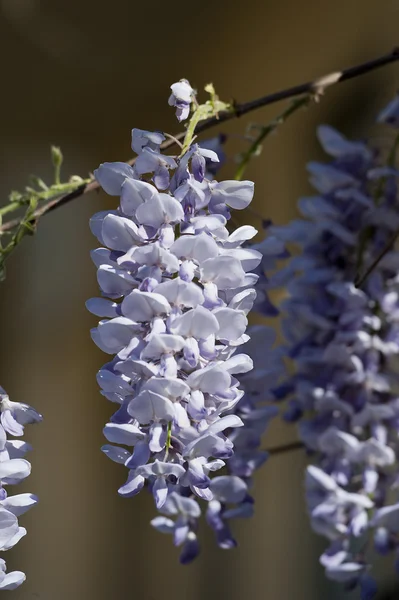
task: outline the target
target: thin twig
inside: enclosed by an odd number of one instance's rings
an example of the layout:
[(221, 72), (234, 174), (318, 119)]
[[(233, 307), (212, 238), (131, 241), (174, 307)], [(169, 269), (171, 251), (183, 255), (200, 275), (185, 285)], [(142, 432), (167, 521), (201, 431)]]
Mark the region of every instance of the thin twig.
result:
[[(217, 117), (213, 117), (198, 124), (195, 130), (196, 135), (200, 133), (234, 118), (238, 118), (246, 114), (263, 107), (286, 99), (305, 94), (322, 94), (327, 87), (362, 75), (399, 60), (399, 48), (394, 48), (390, 53), (373, 60), (339, 71), (327, 75), (312, 81), (308, 82), (273, 93), (245, 103), (234, 103), (233, 110), (220, 112)], [(71, 193), (66, 194), (38, 209), (32, 217), (32, 221), (36, 221), (42, 216), (63, 205), (100, 187), (93, 179), (90, 183), (83, 185)], [(162, 144), (161, 149), (166, 150), (175, 145), (176, 141), (184, 140), (185, 132), (181, 132), (173, 137), (177, 139), (168, 139)], [(14, 219), (0, 226), (0, 234), (11, 230), (19, 224), (19, 219)], [(136, 159), (132, 159), (127, 163), (132, 165)]]
[(394, 232), (389, 240), (386, 245), (365, 271), (355, 282), (355, 287), (360, 288), (365, 281), (378, 265), (385, 256), (392, 248), (399, 237), (399, 229)]
[[(354, 281), (354, 285), (359, 288), (366, 280), (388, 252), (392, 249), (399, 236), (399, 228), (394, 232), (388, 241), (386, 245), (368, 267), (364, 273), (360, 273), (362, 264), (362, 256), (367, 242), (373, 233), (373, 228), (368, 227), (363, 233), (358, 255), (357, 268), (356, 270), (357, 274)], [(396, 156), (399, 145), (399, 133), (395, 139), (388, 156), (387, 165), (392, 168), (395, 166)], [(378, 203), (383, 190), (384, 185), (386, 181), (386, 177), (383, 177), (380, 181), (375, 195), (376, 203)]]
[[(390, 53), (373, 60), (337, 72), (331, 73), (306, 83), (298, 85), (252, 101), (236, 106), (236, 112), (238, 117), (258, 108), (286, 99), (296, 96), (309, 93), (321, 93), (329, 86), (338, 83), (340, 83), (364, 74), (393, 62), (399, 60), (399, 47), (395, 47)], [(223, 116), (219, 115), (219, 122)], [(203, 127), (207, 124), (203, 124)]]
[(301, 449), (305, 448), (304, 447), (303, 443), (300, 441), (295, 441), (279, 446), (277, 446), (273, 448), (266, 449), (269, 454), (269, 455), (274, 456)]
[[(49, 202), (38, 209), (37, 209), (32, 217), (32, 220), (37, 221), (44, 215), (62, 206), (79, 197), (99, 189), (99, 185), (93, 178), (93, 180), (80, 186), (73, 191), (63, 195)], [(20, 219), (17, 218), (9, 221), (0, 226), (0, 234), (4, 233), (11, 230), (20, 224)]]
[(308, 105), (312, 96), (308, 93), (307, 95), (301, 96), (293, 100), (283, 112), (283, 113), (276, 118), (270, 123), (260, 128), (260, 132), (246, 152), (243, 154), (235, 175), (235, 180), (241, 180), (250, 161), (258, 152), (266, 138), (277, 129), (278, 126), (282, 124), (297, 110)]

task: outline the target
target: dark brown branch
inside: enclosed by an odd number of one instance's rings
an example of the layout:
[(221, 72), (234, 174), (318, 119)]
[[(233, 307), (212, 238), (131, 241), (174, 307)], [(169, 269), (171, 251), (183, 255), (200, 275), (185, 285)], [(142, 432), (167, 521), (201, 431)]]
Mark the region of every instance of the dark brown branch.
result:
[(235, 105), (235, 115), (228, 113), (219, 114), (219, 118), (214, 117), (200, 124), (195, 133), (199, 133), (221, 122), (228, 120), (234, 116), (239, 117), (261, 107), (300, 95), (309, 93), (312, 94), (322, 93), (328, 86), (346, 81), (386, 65), (392, 62), (399, 60), (399, 47), (396, 47), (388, 54), (359, 65), (323, 76), (315, 80), (305, 83), (267, 95), (249, 102)]
[[(373, 60), (324, 76), (313, 81), (308, 82), (270, 94), (245, 103), (235, 103), (233, 111), (225, 111), (216, 116), (202, 122), (197, 126), (195, 133), (198, 134), (224, 122), (241, 116), (268, 105), (303, 94), (321, 95), (327, 87), (359, 76), (399, 60), (399, 48), (394, 48), (390, 53)], [(64, 195), (39, 208), (34, 214), (32, 221), (36, 222), (40, 217), (65, 204), (92, 191), (99, 189), (99, 184), (95, 180), (78, 188), (73, 192)], [(184, 139), (185, 131), (174, 136), (175, 139), (167, 139), (161, 147), (163, 151), (174, 146), (176, 142)], [(19, 219), (13, 219), (0, 226), (0, 234), (9, 231), (19, 224)], [(131, 159), (128, 164), (133, 164), (136, 159)]]
[[(47, 203), (36, 210), (33, 216), (32, 221), (36, 222), (44, 215), (62, 206), (79, 197), (99, 189), (99, 185), (96, 180), (93, 179), (90, 183), (83, 184), (73, 191), (63, 195)], [(4, 233), (13, 229), (20, 223), (20, 219), (16, 218), (5, 223), (0, 228), (0, 234)]]

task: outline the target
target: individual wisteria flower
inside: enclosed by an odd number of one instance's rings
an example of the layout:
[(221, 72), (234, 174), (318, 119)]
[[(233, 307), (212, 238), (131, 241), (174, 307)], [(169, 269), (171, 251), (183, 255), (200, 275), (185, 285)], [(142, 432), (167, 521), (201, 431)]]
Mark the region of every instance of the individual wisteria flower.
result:
[[(252, 200), (254, 187), (251, 181), (215, 181), (208, 178), (207, 164), (220, 160), (214, 150), (193, 143), (182, 156), (165, 156), (159, 151), (164, 135), (133, 129), (132, 148), (138, 155), (133, 167), (120, 163), (103, 163), (95, 172), (96, 179), (107, 193), (121, 197), (117, 208), (94, 215), (90, 227), (103, 246), (92, 252), (102, 297), (88, 300), (87, 308), (101, 319), (91, 336), (97, 345), (113, 358), (98, 372), (98, 382), (105, 397), (119, 406), (104, 431), (109, 444), (103, 447), (105, 455), (128, 468), (127, 482), (119, 488), (119, 494), (126, 497), (135, 496), (145, 485), (152, 492), (157, 509), (163, 514), (151, 522), (159, 531), (173, 534), (175, 544), (182, 547), (181, 562), (187, 563), (198, 554), (197, 523), (201, 512), (198, 498), (208, 503), (206, 518), (216, 534), (219, 545), (225, 549), (234, 545), (227, 522), (230, 518), (250, 515), (252, 501), (247, 491), (253, 470), (266, 458), (258, 449), (260, 433), (276, 409), (262, 406), (256, 396), (267, 379), (276, 384), (277, 361), (264, 366), (258, 383), (247, 375), (243, 386), (249, 391), (244, 400), (237, 376), (252, 371), (252, 359), (237, 349), (250, 339), (246, 333), (247, 315), (255, 299), (254, 285), (259, 277), (252, 272), (263, 258), (259, 250), (243, 246), (258, 233), (253, 227), (243, 226), (230, 233), (227, 226), (231, 208), (244, 210)], [(187, 81), (183, 80), (173, 85), (171, 101), (178, 109), (178, 118), (184, 118), (193, 92)], [(230, 475), (211, 477), (228, 462)], [(261, 345), (268, 351), (273, 339), (267, 334)], [(242, 437), (235, 432), (242, 427)]]
[(168, 102), (170, 106), (176, 106), (176, 116), (179, 122), (186, 119), (189, 115), (191, 102), (195, 96), (195, 92), (189, 83), (186, 79), (181, 79), (180, 81), (171, 85), (172, 94), (170, 96)]
[(227, 140), (227, 136), (222, 133), (214, 137), (206, 140), (202, 140), (199, 145), (201, 149), (210, 151), (217, 154), (218, 161), (212, 161), (211, 158), (205, 158), (206, 162), (206, 168), (205, 175), (207, 179), (212, 179), (216, 176), (219, 169), (224, 163), (226, 159), (226, 155), (224, 149), (224, 145)]
[[(397, 195), (398, 171), (383, 155), (372, 150), (366, 143), (350, 141), (328, 126), (318, 128), (318, 137), (325, 151), (334, 158), (329, 164), (310, 163), (308, 167), (317, 195), (299, 200), (299, 209), (304, 218), (292, 222), (287, 226), (270, 228), (283, 242), (297, 245), (301, 251), (276, 276), (279, 283), (287, 283), (288, 298), (281, 304), (284, 313), (283, 328), (288, 355), (293, 359), (296, 371), (291, 379), (275, 390), (277, 397), (290, 398), (285, 416), (288, 421), (298, 421), (301, 440), (314, 457), (314, 464), (306, 470), (306, 494), (309, 513), (314, 530), (328, 538), (332, 543), (320, 559), (328, 577), (343, 582), (349, 589), (359, 584), (363, 600), (373, 598), (376, 592), (376, 583), (370, 574), (369, 553), (373, 546), (382, 555), (399, 551), (399, 520), (398, 476), (399, 430), (398, 376), (394, 364), (399, 355), (399, 251), (390, 249), (360, 286), (355, 285), (367, 268), (388, 244), (399, 225), (399, 207)], [(380, 116), (379, 121), (394, 123), (395, 101)]]
[[(28, 405), (11, 401), (4, 389), (0, 386), (0, 551), (10, 550), (26, 533), (26, 529), (19, 526), (18, 517), (24, 513), (37, 503), (38, 498), (30, 493), (25, 493), (9, 496), (7, 492), (7, 486), (17, 484), (27, 477), (31, 471), (31, 464), (23, 457), (31, 448), (27, 443), (17, 439), (13, 440), (7, 439), (7, 434), (14, 436), (22, 436), (24, 432), (24, 425), (42, 421), (41, 415)], [(6, 562), (0, 558), (0, 590), (13, 590), (23, 583), (26, 578), (24, 573), (20, 571), (6, 572)]]

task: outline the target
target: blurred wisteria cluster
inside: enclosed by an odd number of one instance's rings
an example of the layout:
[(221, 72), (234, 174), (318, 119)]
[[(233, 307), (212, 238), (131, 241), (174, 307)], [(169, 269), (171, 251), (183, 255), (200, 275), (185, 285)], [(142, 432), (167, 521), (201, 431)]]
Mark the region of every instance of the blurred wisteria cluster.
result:
[[(295, 364), (295, 373), (275, 392), (277, 398), (290, 398), (283, 417), (288, 421), (299, 423), (299, 435), (314, 461), (306, 473), (306, 499), (313, 529), (328, 539), (330, 544), (320, 559), (328, 577), (345, 583), (348, 590), (360, 584), (363, 599), (374, 597), (377, 587), (369, 568), (373, 551), (383, 555), (399, 552), (399, 474), (397, 463), (399, 448), (399, 273), (399, 253), (393, 246), (399, 219), (397, 186), (399, 172), (395, 167), (397, 136), (387, 154), (362, 142), (350, 141), (329, 126), (320, 126), (318, 137), (323, 148), (333, 159), (327, 164), (311, 162), (308, 166), (312, 184), (318, 195), (299, 200), (299, 210), (304, 218), (271, 230), (281, 241), (298, 246), (301, 252), (274, 276), (279, 284), (286, 285), (287, 297), (281, 307), (284, 315), (282, 324), (287, 355)], [(399, 101), (396, 97), (379, 116), (378, 122), (398, 127)]]
[[(255, 473), (273, 452), (285, 451), (283, 446), (268, 450), (267, 432), (270, 421), (279, 417), (297, 430), (298, 442), (286, 446), (304, 451), (309, 461), (304, 473), (304, 510), (308, 511), (312, 530), (328, 539), (320, 561), (327, 577), (341, 583), (346, 590), (359, 589), (361, 600), (376, 598), (378, 586), (373, 567), (374, 555), (390, 556), (399, 575), (399, 249), (399, 213), (397, 153), (399, 149), (399, 95), (376, 118), (384, 133), (384, 145), (351, 140), (329, 126), (321, 124), (316, 133), (329, 162), (309, 162), (310, 181), (317, 194), (298, 200), (300, 218), (279, 227), (251, 209), (255, 183), (241, 178), (247, 164), (259, 151), (264, 137), (342, 76), (340, 72), (311, 84), (308, 96), (299, 96), (277, 120), (265, 127), (239, 159), (240, 166), (233, 179), (215, 180), (226, 158), (225, 135), (198, 141), (198, 124), (205, 120), (208, 126), (236, 107), (221, 102), (210, 84), (204, 88), (209, 97), (203, 105), (187, 79), (172, 84), (169, 100), (179, 122), (187, 121), (184, 134), (175, 135), (133, 128), (130, 142), (135, 158), (130, 162), (103, 163), (94, 171), (95, 182), (74, 177), (66, 184), (60, 184), (61, 151), (53, 147), (54, 185), (44, 187), (33, 199), (20, 195), (20, 202), (30, 207), (8, 246), (0, 247), (0, 266), (41, 212), (37, 202), (69, 190), (74, 198), (89, 182), (114, 197), (110, 209), (94, 214), (89, 225), (101, 245), (90, 254), (96, 267), (100, 296), (87, 301), (87, 309), (101, 320), (91, 332), (94, 343), (110, 357), (96, 376), (103, 396), (115, 405), (115, 411), (104, 429), (104, 454), (126, 468), (118, 493), (128, 499), (144, 489), (151, 493), (157, 510), (150, 524), (161, 533), (170, 534), (184, 565), (194, 560), (200, 552), (199, 523), (202, 516), (214, 533), (219, 548), (230, 549), (237, 545), (230, 522), (253, 516), (256, 496)], [(41, 421), (41, 415), (28, 405), (11, 401), (0, 387), (0, 550), (11, 549), (26, 532), (17, 518), (38, 501), (32, 493), (8, 496), (5, 488), (28, 477), (31, 465), (23, 458), (30, 446), (18, 438), (24, 434), (24, 424)], [(7, 574), (5, 561), (0, 558), (0, 589), (15, 589), (26, 577), (18, 570)], [(239, 222), (260, 221), (259, 231), (249, 224), (239, 225), (233, 211), (241, 211)], [(169, 147), (179, 147), (177, 153), (165, 154)], [(257, 317), (248, 325), (248, 313)]]

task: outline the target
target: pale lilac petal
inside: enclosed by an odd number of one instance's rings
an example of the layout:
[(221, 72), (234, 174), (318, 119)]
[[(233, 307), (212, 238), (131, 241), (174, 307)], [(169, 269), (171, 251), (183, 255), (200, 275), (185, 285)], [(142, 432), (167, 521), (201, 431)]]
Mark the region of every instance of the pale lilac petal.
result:
[(143, 239), (139, 232), (138, 227), (133, 221), (125, 217), (109, 214), (104, 219), (102, 227), (102, 237), (105, 243), (109, 248), (125, 252), (129, 250), (133, 245), (142, 243)]
[(174, 521), (163, 516), (158, 516), (151, 520), (150, 524), (158, 531), (162, 533), (170, 534), (174, 532)]
[(232, 257), (226, 256), (219, 256), (215, 258), (210, 258), (204, 261), (201, 266), (201, 281), (205, 283), (212, 282), (217, 285), (219, 289), (223, 289), (240, 287), (244, 281), (245, 273), (241, 265), (240, 261)]
[(232, 341), (237, 339), (245, 332), (247, 325), (247, 319), (244, 312), (229, 308), (216, 308), (213, 313), (217, 320), (219, 325), (219, 328), (216, 337), (223, 340)]
[(31, 471), (31, 466), (29, 462), (24, 459), (12, 459), (4, 462), (0, 462), (0, 480), (4, 483), (12, 484), (14, 483), (18, 483), (27, 477), (28, 477)]
[(24, 573), (20, 571), (14, 571), (5, 575), (4, 579), (0, 582), (0, 590), (13, 590), (20, 586), (26, 579), (26, 577)]
[(168, 300), (170, 304), (177, 306), (188, 307), (194, 307), (203, 302), (204, 298), (201, 289), (194, 283), (183, 281), (177, 278), (170, 281), (166, 281), (161, 283), (155, 288), (154, 292), (161, 294)]
[(17, 517), (23, 514), (38, 502), (38, 497), (32, 494), (28, 493), (9, 496), (4, 500), (0, 502), (3, 507), (12, 513)]
[(217, 332), (218, 332), (220, 325), (216, 313), (212, 313), (202, 306), (198, 306), (195, 308), (188, 311), (174, 320), (170, 327), (171, 332), (186, 337), (193, 337), (197, 339), (204, 339)]
[(131, 400), (128, 407), (129, 414), (143, 424), (150, 423), (151, 421), (160, 420), (169, 421), (174, 418), (174, 406), (172, 402), (166, 398), (149, 390), (144, 390)]
[(94, 175), (97, 181), (107, 194), (114, 196), (120, 195), (122, 186), (126, 178), (135, 178), (134, 172), (131, 166), (122, 162), (116, 162), (112, 163), (103, 163), (94, 171)]
[(111, 301), (104, 298), (92, 298), (86, 301), (86, 308), (93, 314), (102, 318), (107, 317), (112, 318), (117, 316), (117, 310), (119, 305), (116, 303)]
[(121, 444), (129, 446), (133, 446), (139, 441), (143, 439), (145, 435), (138, 427), (132, 424), (126, 424), (108, 423), (104, 428), (103, 433), (107, 440), (113, 443)]
[(239, 210), (245, 209), (249, 205), (253, 198), (254, 192), (254, 184), (250, 181), (241, 181), (229, 180), (218, 183), (213, 187), (212, 192), (213, 200), (217, 203), (224, 203), (233, 208)]
[(179, 258), (184, 259), (191, 259), (195, 261), (200, 265), (207, 259), (216, 257), (219, 253), (219, 249), (214, 239), (206, 233), (202, 233), (196, 236), (184, 235), (178, 238), (171, 247), (171, 251)]
[(124, 449), (117, 446), (109, 445), (104, 445), (101, 449), (103, 453), (114, 462), (121, 464), (125, 464), (126, 461), (131, 457), (131, 453)]
[(0, 513), (0, 549), (3, 549), (7, 544), (17, 533), (19, 528), (17, 518), (14, 514), (2, 507), (1, 506)]
[(140, 475), (135, 475), (134, 471), (130, 471), (126, 483), (118, 489), (118, 493), (120, 496), (129, 498), (135, 495), (140, 492), (144, 485), (145, 479)]
[(27, 534), (27, 530), (23, 527), (19, 527), (18, 530), (12, 538), (4, 545), (2, 549), (6, 551), (12, 548)]
[(168, 493), (168, 488), (164, 478), (157, 478), (153, 486), (152, 490), (156, 505), (157, 509), (162, 508), (166, 501)]
[(146, 292), (137, 290), (133, 290), (123, 301), (121, 307), (124, 315), (135, 321), (140, 322), (150, 321), (153, 317), (164, 314), (164, 315), (169, 314), (171, 308), (168, 302), (163, 295), (153, 292)]
[(181, 336), (168, 334), (153, 334), (150, 339), (148, 344), (141, 355), (141, 359), (149, 358), (158, 359), (161, 355), (176, 352), (182, 349), (184, 345), (184, 340)]
[(234, 476), (219, 476), (221, 477), (216, 477), (212, 480), (210, 488), (215, 498), (224, 503), (240, 503), (245, 497), (247, 493), (247, 485), (241, 478)]
[(165, 139), (165, 137), (162, 133), (158, 131), (154, 132), (133, 128), (132, 131), (132, 139), (131, 144), (132, 150), (138, 154), (140, 154), (144, 147), (149, 147), (153, 149), (158, 151), (160, 146)]
[(150, 199), (157, 194), (157, 192), (153, 185), (143, 181), (134, 179), (126, 179), (122, 186), (121, 193), (121, 201), (120, 201), (122, 212), (127, 216), (131, 217), (135, 215), (137, 210), (140, 206), (142, 204)]

